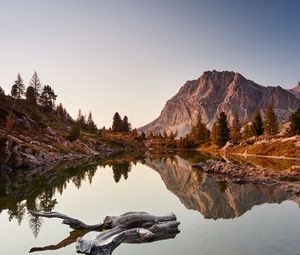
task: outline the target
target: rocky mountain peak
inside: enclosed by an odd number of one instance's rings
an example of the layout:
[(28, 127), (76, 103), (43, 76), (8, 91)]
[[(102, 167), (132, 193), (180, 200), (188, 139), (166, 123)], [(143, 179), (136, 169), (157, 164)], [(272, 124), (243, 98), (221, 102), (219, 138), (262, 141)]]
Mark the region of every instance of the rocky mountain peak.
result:
[(297, 85), (293, 88), (289, 90), (292, 92), (295, 96), (296, 94), (296, 97), (300, 98), (300, 82), (299, 80), (298, 85)]
[(300, 99), (296, 97), (294, 92), (278, 87), (265, 87), (249, 80), (239, 73), (231, 71), (205, 71), (197, 80), (189, 80), (182, 86), (177, 94), (168, 100), (159, 117), (150, 123), (138, 129), (147, 133), (151, 132), (156, 133), (165, 131), (178, 131), (179, 136), (184, 136), (190, 131), (191, 127), (196, 121), (198, 114), (200, 114), (204, 123), (211, 129), (214, 122), (222, 111), (226, 112), (230, 121), (234, 113), (237, 113), (241, 122), (250, 120), (258, 105), (264, 111), (269, 104), (273, 105), (275, 111), (280, 121), (286, 121), (292, 112), (300, 106)]

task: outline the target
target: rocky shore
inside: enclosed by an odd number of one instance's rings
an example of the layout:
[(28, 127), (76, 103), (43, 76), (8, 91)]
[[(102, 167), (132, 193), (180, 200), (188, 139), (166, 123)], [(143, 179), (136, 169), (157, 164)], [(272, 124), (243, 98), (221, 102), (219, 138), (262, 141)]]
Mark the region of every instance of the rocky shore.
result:
[(232, 162), (228, 162), (209, 160), (208, 161), (195, 164), (192, 165), (193, 168), (199, 171), (214, 175), (221, 175), (230, 178), (234, 183), (243, 184), (247, 183), (260, 184), (264, 184), (272, 186), (279, 186), (287, 191), (299, 196), (300, 194), (300, 167), (295, 166), (285, 170), (281, 171), (274, 169), (266, 168), (258, 166), (254, 166)]
[(71, 142), (60, 136), (49, 128), (46, 128), (44, 133), (44, 137), (29, 135), (22, 135), (19, 133), (10, 135), (6, 138), (2, 137), (0, 140), (0, 171), (10, 171), (21, 168), (32, 168), (57, 164), (63, 161), (70, 160), (81, 159), (79, 158), (98, 156), (105, 157), (118, 152), (134, 150), (135, 146), (143, 145), (140, 143), (130, 143), (127, 141), (121, 141), (114, 137), (106, 138), (93, 137), (85, 135), (79, 140)]

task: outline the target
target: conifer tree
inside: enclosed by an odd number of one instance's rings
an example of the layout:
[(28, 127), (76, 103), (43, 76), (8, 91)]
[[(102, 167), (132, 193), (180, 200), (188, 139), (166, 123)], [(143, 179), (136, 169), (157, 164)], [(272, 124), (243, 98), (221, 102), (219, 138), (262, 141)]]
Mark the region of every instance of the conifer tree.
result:
[(211, 130), (211, 137), (212, 143), (217, 144), (217, 121), (215, 122), (214, 123)]
[(190, 138), (195, 141), (195, 145), (203, 144), (207, 142), (208, 142), (209, 138), (209, 131), (203, 123), (202, 120), (201, 114), (199, 114), (197, 118), (197, 120), (195, 126), (193, 126), (190, 133)]
[(62, 103), (61, 102), (58, 106), (57, 104), (56, 111), (57, 115), (60, 116), (61, 119), (65, 119), (65, 115), (64, 110)]
[(22, 79), (19, 73), (17, 76), (17, 79), (13, 85), (11, 91), (11, 96), (16, 99), (21, 99), (25, 92), (25, 87)]
[(127, 132), (131, 131), (130, 130), (130, 125), (128, 121), (128, 117), (125, 115), (122, 122), (122, 131)]
[(167, 140), (169, 137), (166, 131), (167, 130), (163, 130), (162, 135), (163, 139)]
[(147, 138), (152, 139), (154, 138), (154, 135), (152, 131), (151, 130)]
[(249, 123), (245, 123), (244, 128), (243, 126), (242, 138), (246, 140), (247, 139), (253, 136), (251, 124)]
[(172, 130), (169, 136), (169, 137), (171, 141), (175, 141), (176, 137), (178, 133), (177, 131), (173, 132)]
[(241, 127), (239, 122), (239, 118), (237, 113), (234, 113), (233, 115), (233, 119), (231, 128), (230, 133), (230, 137), (233, 144), (238, 144), (240, 142), (241, 136)]
[(81, 129), (80, 125), (78, 121), (75, 121), (73, 125), (69, 135), (68, 138), (70, 141), (74, 141), (78, 139), (80, 139), (81, 135)]
[(131, 135), (135, 137), (138, 137), (138, 132), (136, 128), (135, 128), (131, 131)]
[(78, 113), (77, 120), (76, 120), (81, 128), (86, 129), (86, 118), (82, 113), (81, 109), (79, 109)]
[(263, 121), (260, 113), (260, 109), (258, 108), (257, 108), (253, 116), (251, 127), (253, 135), (258, 136), (262, 135), (264, 131), (263, 125)]
[(5, 94), (5, 92), (1, 86), (0, 88), (0, 96), (4, 96)]
[(291, 136), (296, 135), (300, 135), (300, 107), (290, 116), (290, 120), (289, 135)]
[(113, 119), (112, 130), (113, 131), (122, 131), (123, 127), (122, 119), (121, 118), (118, 112), (117, 111), (114, 115)]
[(276, 135), (278, 132), (278, 124), (276, 115), (273, 109), (272, 105), (269, 105), (267, 111), (266, 111), (263, 125), (264, 127), (264, 133), (266, 133), (268, 135)]
[(216, 140), (216, 144), (221, 147), (222, 147), (229, 141), (230, 137), (230, 128), (228, 123), (226, 114), (223, 112), (221, 112), (219, 118), (217, 122), (217, 130), (216, 135), (217, 133)]
[(33, 106), (35, 106), (37, 102), (37, 100), (35, 92), (33, 87), (31, 86), (29, 86), (26, 90), (26, 100), (28, 103), (29, 104)]
[(41, 89), (42, 85), (38, 76), (37, 72), (35, 71), (33, 75), (29, 84), (31, 86), (34, 88), (34, 92), (37, 99), (38, 101), (41, 94)]
[(45, 85), (42, 92), (39, 100), (45, 111), (52, 111), (55, 104), (55, 101), (57, 97), (57, 95), (55, 95), (54, 90), (49, 85)]
[(87, 123), (87, 129), (89, 132), (94, 133), (97, 131), (97, 127), (93, 120), (92, 114), (93, 113), (89, 112)]

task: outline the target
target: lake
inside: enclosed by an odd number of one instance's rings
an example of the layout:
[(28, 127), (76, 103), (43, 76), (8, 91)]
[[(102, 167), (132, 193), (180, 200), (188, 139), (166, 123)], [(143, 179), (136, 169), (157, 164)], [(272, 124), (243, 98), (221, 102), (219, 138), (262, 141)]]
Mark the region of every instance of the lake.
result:
[[(58, 219), (36, 218), (28, 214), (27, 210), (40, 210), (61, 212), (89, 224), (101, 223), (106, 215), (118, 215), (128, 211), (145, 211), (155, 215), (164, 215), (171, 212), (175, 213), (180, 224), (180, 233), (172, 239), (143, 244), (122, 244), (113, 252), (120, 255), (147, 254), (224, 255), (247, 254), (293, 255), (300, 254), (300, 208), (300, 197), (296, 197), (283, 190), (260, 185), (248, 184), (236, 184), (227, 179), (200, 173), (191, 169), (191, 162), (205, 160), (205, 157), (190, 158), (181, 156), (140, 158), (127, 159), (120, 156), (96, 163), (92, 160), (72, 163), (67, 162), (53, 169), (20, 170), (16, 173), (1, 176), (0, 186), (0, 216), (1, 254), (25, 255), (33, 248), (34, 254), (39, 255), (57, 254), (64, 255), (76, 254), (74, 240), (80, 235), (80, 231), (72, 231)], [(92, 239), (97, 233), (92, 231), (83, 237)]]

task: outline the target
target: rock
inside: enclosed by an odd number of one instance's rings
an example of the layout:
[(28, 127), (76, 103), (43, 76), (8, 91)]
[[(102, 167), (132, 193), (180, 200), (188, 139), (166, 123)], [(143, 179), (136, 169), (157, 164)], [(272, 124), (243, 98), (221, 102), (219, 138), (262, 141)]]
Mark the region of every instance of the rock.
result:
[(14, 169), (22, 167), (23, 163), (23, 161), (21, 155), (20, 156), (19, 152), (13, 151), (10, 157), (7, 165)]
[(50, 128), (52, 127), (47, 126), (49, 127), (45, 128), (45, 130), (44, 130), (46, 134), (50, 135), (51, 136), (56, 136), (56, 132), (55, 132)]
[(24, 129), (28, 129), (27, 130), (31, 129), (31, 124), (29, 120), (25, 117), (21, 118), (23, 119), (17, 118), (16, 122), (18, 126)]

